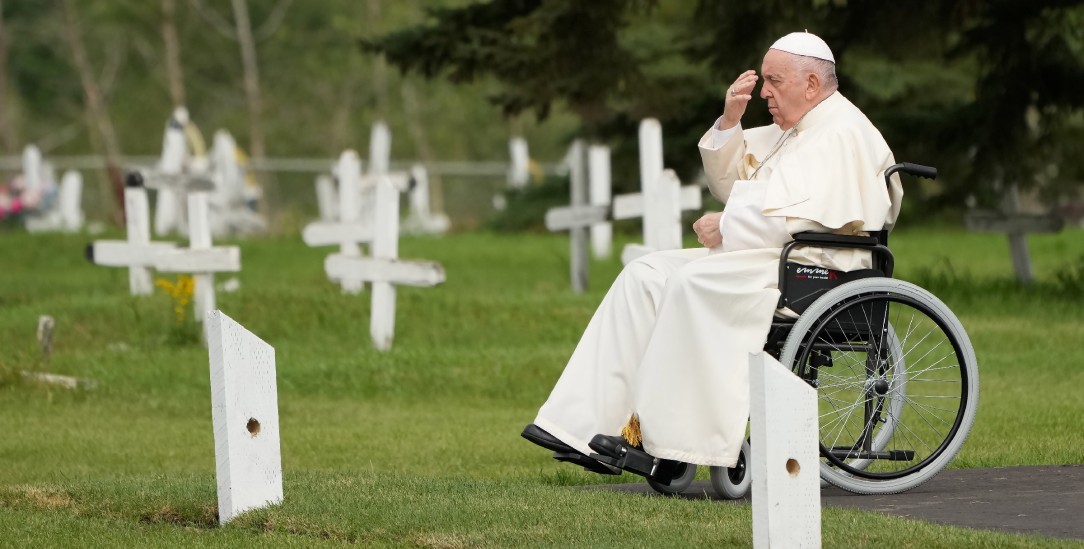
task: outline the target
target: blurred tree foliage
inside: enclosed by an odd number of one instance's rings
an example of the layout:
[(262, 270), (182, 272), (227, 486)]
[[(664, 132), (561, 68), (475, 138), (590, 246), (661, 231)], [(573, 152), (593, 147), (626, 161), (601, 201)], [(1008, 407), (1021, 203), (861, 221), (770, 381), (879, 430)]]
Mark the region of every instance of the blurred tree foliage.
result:
[[(574, 133), (607, 142), (615, 148), (613, 172), (619, 189), (637, 186), (636, 124), (649, 115), (663, 121), (667, 162), (688, 182), (699, 173), (695, 141), (718, 114), (726, 85), (744, 68), (759, 68), (764, 49), (779, 35), (804, 28), (822, 35), (835, 49), (844, 92), (879, 125), (900, 159), (939, 165), (945, 175), (940, 182), (910, 194), (933, 204), (958, 204), (970, 193), (989, 200), (1004, 183), (1038, 186), (1054, 195), (1080, 179), (1084, 156), (1075, 151), (1084, 143), (1084, 9), (1081, 0), (943, 0), (889, 3), (872, 0), (496, 0), (488, 2), (469, 0), (246, 0), (257, 51), (267, 154), (273, 157), (334, 157), (346, 146), (366, 150), (371, 122), (384, 118), (392, 128), (394, 159), (499, 160), (507, 158), (509, 133), (525, 135), (533, 158), (546, 162), (561, 158)], [(166, 0), (0, 0), (0, 150), (10, 156), (34, 142), (49, 156), (100, 152), (66, 31), (66, 5), (78, 20), (87, 57), (123, 155), (159, 155), (163, 125), (172, 108), (163, 32)], [(217, 128), (226, 128), (247, 148), (250, 128), (231, 1), (172, 0), (186, 106), (207, 137)], [(753, 106), (747, 124), (768, 123), (764, 109)], [(378, 51), (407, 72), (385, 71)], [(107, 201), (107, 191), (88, 194)]]
[[(911, 194), (911, 206), (961, 205), (968, 195), (993, 205), (1005, 185), (1037, 186), (1052, 197), (1077, 188), (1084, 171), (1084, 155), (1075, 152), (1084, 142), (1084, 8), (1081, 0), (939, 0), (894, 3), (875, 0), (689, 0), (660, 1), (494, 0), (428, 10), (424, 22), (364, 43), (366, 50), (383, 52), (391, 63), (407, 71), (469, 85), (494, 77), (500, 84), (489, 98), (508, 115), (530, 110), (543, 118), (557, 106), (578, 114), (585, 135), (616, 145), (615, 180), (635, 185), (635, 125), (645, 115), (661, 119), (666, 133), (666, 159), (687, 181), (697, 172), (699, 160), (694, 143), (721, 110), (723, 90), (743, 69), (758, 68), (764, 51), (777, 37), (802, 28), (820, 35), (834, 48), (843, 92), (880, 127), (899, 159), (938, 165), (943, 179)], [(764, 108), (747, 112), (747, 125), (770, 123)]]
[[(555, 112), (554, 122), (539, 126), (531, 115), (507, 119), (484, 98), (497, 88), (490, 78), (464, 86), (389, 73), (381, 79), (379, 57), (359, 51), (358, 41), (421, 23), (425, 7), (462, 4), (462, 0), (331, 0), (286, 2), (284, 17), (275, 16), (284, 0), (246, 0), (257, 50), (267, 153), (271, 157), (335, 157), (347, 146), (367, 151), (371, 123), (384, 118), (392, 128), (394, 159), (416, 159), (426, 139), (436, 160), (506, 160), (510, 125), (530, 140), (533, 154), (545, 159), (562, 157), (565, 139), (577, 126), (574, 116)], [(7, 52), (0, 62), (4, 131), (0, 133), (0, 154), (15, 155), (27, 144), (36, 143), (47, 156), (87, 154), (94, 151), (84, 109), (85, 99), (64, 32), (64, 14), (61, 2), (34, 0), (0, 0), (0, 52)], [(162, 130), (172, 110), (162, 29), (164, 3), (159, 0), (71, 0), (81, 24), (89, 60), (95, 71), (124, 155), (158, 155), (161, 151)], [(241, 56), (229, 1), (173, 0), (187, 108), (209, 142), (214, 129), (227, 128), (247, 149), (249, 125), (243, 86)], [(411, 124), (422, 126), (423, 132), (411, 132)]]

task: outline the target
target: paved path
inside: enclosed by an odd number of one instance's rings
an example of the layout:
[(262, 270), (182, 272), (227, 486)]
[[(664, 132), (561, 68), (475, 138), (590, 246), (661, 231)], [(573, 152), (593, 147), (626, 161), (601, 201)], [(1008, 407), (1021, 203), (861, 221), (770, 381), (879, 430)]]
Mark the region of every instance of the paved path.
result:
[[(834, 487), (822, 488), (822, 504), (826, 506), (855, 508), (909, 518), (972, 528), (1041, 535), (1051, 537), (1084, 540), (1084, 465), (1034, 466), (944, 471), (926, 484), (905, 493), (885, 496), (855, 495)], [(695, 482), (681, 497), (718, 499), (707, 480)], [(654, 492), (645, 482), (631, 484), (596, 485), (591, 488), (649, 494)]]

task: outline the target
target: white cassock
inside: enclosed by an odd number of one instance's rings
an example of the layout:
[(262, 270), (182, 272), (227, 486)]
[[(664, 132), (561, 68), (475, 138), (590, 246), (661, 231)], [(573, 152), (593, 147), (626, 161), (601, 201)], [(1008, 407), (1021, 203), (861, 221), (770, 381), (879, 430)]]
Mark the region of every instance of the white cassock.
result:
[[(743, 131), (740, 127), (716, 148), (712, 129), (699, 143), (712, 194), (727, 203), (722, 222), (722, 249), (690, 249), (655, 252), (628, 264), (615, 281), (592, 318), (551, 395), (539, 411), (534, 423), (582, 453), (592, 453), (587, 443), (596, 434), (616, 435), (634, 414), (639, 417), (644, 449), (655, 457), (703, 465), (734, 466), (745, 434), (749, 410), (748, 354), (762, 350), (778, 303), (778, 265), (781, 249), (793, 233), (809, 230), (855, 235), (892, 226), (898, 214), (903, 190), (894, 176), (891, 192), (885, 185), (884, 170), (895, 162), (889, 148), (873, 124), (838, 91), (811, 110), (792, 131), (784, 132), (774, 125)], [(793, 260), (845, 270), (868, 266), (869, 253), (808, 247), (792, 252)]]

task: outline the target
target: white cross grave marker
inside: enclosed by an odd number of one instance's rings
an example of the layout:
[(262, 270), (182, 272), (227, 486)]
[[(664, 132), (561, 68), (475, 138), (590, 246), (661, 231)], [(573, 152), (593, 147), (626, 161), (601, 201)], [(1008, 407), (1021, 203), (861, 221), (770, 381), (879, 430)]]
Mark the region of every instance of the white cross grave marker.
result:
[[(609, 147), (602, 145), (591, 145), (588, 149), (588, 163), (589, 203), (593, 206), (609, 207), (611, 203), (612, 192), (611, 183), (611, 164)], [(590, 225), (590, 238), (593, 255), (596, 259), (609, 259), (612, 254), (612, 223), (607, 220)]]
[[(163, 138), (162, 156), (157, 167), (157, 173), (168, 176), (178, 176), (182, 173), (187, 154), (187, 148), (184, 127), (188, 120), (188, 111), (182, 107), (177, 107), (167, 122)], [(181, 226), (182, 218), (181, 202), (174, 189), (166, 187), (157, 190), (155, 211), (154, 230), (156, 235), (161, 236), (176, 230), (183, 230)]]
[(818, 455), (818, 407), (816, 390), (765, 352), (750, 354), (750, 421), (752, 493), (754, 547), (760, 549), (774, 547), (817, 548), (821, 546), (820, 463)]
[(999, 232), (1007, 235), (1012, 263), (1018, 282), (1026, 285), (1034, 282), (1034, 276), (1027, 244), (1027, 233), (1058, 233), (1064, 228), (1064, 219), (1051, 213), (1041, 214), (1021, 212), (1021, 204), (1018, 187), (1012, 184), (1006, 191), (1003, 197), (1001, 210), (972, 210), (965, 215), (965, 225), (970, 231), (981, 232)]
[(609, 205), (586, 205), (586, 192), (584, 158), (584, 146), (582, 140), (575, 140), (569, 150), (568, 159), (570, 182), (571, 206), (552, 208), (546, 212), (545, 225), (549, 231), (560, 231), (569, 230), (571, 234), (570, 274), (572, 291), (576, 293), (584, 293), (588, 284), (588, 228), (595, 224), (607, 221)]
[(194, 277), (194, 294), (193, 298), (194, 318), (202, 322), (206, 315), (216, 307), (216, 300), (214, 282), (214, 272), (236, 272), (241, 270), (240, 249), (236, 246), (213, 247), (210, 226), (208, 187), (214, 184), (204, 179), (208, 185), (188, 192), (189, 247), (161, 250), (154, 257), (154, 266), (157, 271), (175, 273), (188, 273)]
[(28, 231), (33, 232), (54, 231), (58, 230), (72, 232), (80, 230), (84, 223), (84, 216), (81, 205), (83, 183), (81, 174), (73, 170), (66, 171), (62, 177), (58, 187), (55, 183), (55, 172), (51, 163), (44, 160), (36, 146), (30, 145), (25, 148), (23, 154), (23, 172), (26, 188), (36, 190), (43, 198), (55, 194), (55, 200), (43, 200), (24, 221)]
[(517, 136), (510, 139), (509, 146), (511, 162), (508, 175), (508, 185), (512, 188), (522, 188), (526, 186), (529, 181), (529, 154), (527, 141), (522, 137)]
[[(373, 125), (370, 144), (370, 173), (365, 177), (361, 177), (361, 162), (356, 152), (348, 150), (342, 154), (335, 170), (339, 183), (338, 196), (339, 212), (337, 221), (317, 221), (309, 224), (303, 229), (302, 238), (308, 246), (340, 245), (340, 253), (348, 257), (361, 257), (361, 245), (372, 242), (374, 231), (376, 181), (380, 179), (387, 180), (395, 189), (406, 190), (410, 181), (405, 173), (387, 173), (390, 160), (390, 135), (384, 123), (378, 122)], [(340, 281), (344, 293), (353, 294), (359, 293), (364, 287), (363, 281), (354, 279)]]
[(214, 432), (219, 521), (226, 524), (245, 511), (280, 503), (283, 499), (280, 435), (278, 416), (275, 353), (273, 348), (220, 311), (215, 310), (208, 313), (206, 319), (210, 368), (212, 419)]
[(372, 293), (370, 323), (370, 335), (377, 350), (385, 351), (391, 348), (394, 332), (396, 298), (395, 285), (399, 284), (424, 287), (432, 287), (445, 281), (445, 272), (439, 263), (424, 261), (407, 261), (398, 259), (399, 193), (389, 179), (376, 173), (375, 225), (372, 246), (372, 257), (360, 257), (339, 253), (328, 256), (325, 262), (325, 269), (329, 277), (334, 280), (372, 283)]
[(26, 190), (36, 190), (45, 191), (45, 177), (42, 154), (37, 146), (32, 144), (24, 147), (22, 155), (22, 172)]
[(150, 268), (154, 266), (156, 257), (160, 251), (174, 248), (176, 244), (163, 242), (150, 242), (150, 220), (148, 199), (142, 176), (136, 172), (131, 172), (126, 179), (126, 187), (124, 191), (124, 207), (127, 235), (127, 241), (103, 240), (96, 241), (87, 246), (86, 254), (88, 259), (97, 265), (129, 268), (130, 295), (149, 295), (154, 293)]
[[(342, 153), (334, 171), (339, 181), (338, 198), (338, 215), (335, 221), (319, 221), (308, 224), (303, 230), (302, 237), (305, 243), (310, 246), (339, 245), (342, 256), (351, 257), (361, 257), (361, 244), (372, 241), (372, 221), (361, 217), (361, 162), (356, 152), (352, 150), (347, 150)], [(363, 288), (363, 282), (352, 280), (340, 280), (343, 292), (349, 294), (359, 293)]]
[(673, 170), (663, 170), (662, 127), (656, 119), (646, 119), (641, 122), (639, 132), (639, 146), (641, 185), (642, 192), (616, 196), (613, 202), (613, 216), (615, 220), (643, 217), (644, 245), (628, 244), (622, 252), (622, 260), (625, 264), (647, 253), (659, 250), (678, 249), (682, 247), (681, 211), (701, 208), (701, 191), (696, 185), (682, 186)]
[(73, 170), (67, 170), (61, 178), (58, 202), (60, 227), (68, 231), (78, 231), (84, 224), (84, 215), (81, 205), (83, 182), (81, 174)]
[(210, 203), (214, 212), (212, 230), (213, 235), (236, 234), (248, 234), (260, 232), (266, 229), (266, 221), (246, 203), (245, 174), (238, 162), (236, 142), (228, 131), (219, 129), (214, 135), (211, 168), (211, 177), (215, 184), (215, 190), (210, 197)]

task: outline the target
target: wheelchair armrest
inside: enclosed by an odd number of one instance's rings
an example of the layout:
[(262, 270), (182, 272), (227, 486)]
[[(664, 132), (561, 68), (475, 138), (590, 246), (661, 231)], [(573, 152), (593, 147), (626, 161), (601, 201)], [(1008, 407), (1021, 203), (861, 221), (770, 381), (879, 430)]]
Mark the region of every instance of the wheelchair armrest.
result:
[(835, 247), (854, 247), (859, 248), (874, 247), (879, 244), (878, 239), (873, 236), (844, 235), (828, 233), (821, 233), (806, 231), (792, 235), (794, 240), (803, 244), (816, 244), (829, 245)]

